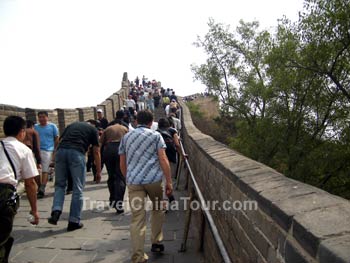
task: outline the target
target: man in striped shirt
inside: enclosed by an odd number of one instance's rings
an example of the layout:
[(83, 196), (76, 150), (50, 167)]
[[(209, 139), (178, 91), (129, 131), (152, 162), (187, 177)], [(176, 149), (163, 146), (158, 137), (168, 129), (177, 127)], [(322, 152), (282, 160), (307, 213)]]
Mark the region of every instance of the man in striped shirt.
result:
[(157, 132), (150, 130), (153, 122), (153, 115), (150, 111), (146, 110), (138, 112), (137, 119), (138, 127), (134, 130), (126, 134), (121, 141), (119, 149), (120, 159), (120, 167), (123, 174), (126, 178), (129, 194), (129, 200), (132, 214), (131, 231), (131, 237), (133, 249), (132, 262), (146, 262), (148, 257), (144, 252), (144, 246), (146, 227), (146, 219), (145, 200), (148, 196), (153, 205), (151, 224), (152, 228), (151, 242), (152, 240), (152, 252), (161, 252), (165, 249), (161, 243), (163, 239), (162, 226), (164, 219), (164, 211), (161, 204), (163, 198), (162, 191), (162, 177), (165, 176), (166, 180), (166, 191), (167, 195), (171, 195), (172, 191), (172, 183), (169, 163), (165, 152), (166, 146), (162, 136)]

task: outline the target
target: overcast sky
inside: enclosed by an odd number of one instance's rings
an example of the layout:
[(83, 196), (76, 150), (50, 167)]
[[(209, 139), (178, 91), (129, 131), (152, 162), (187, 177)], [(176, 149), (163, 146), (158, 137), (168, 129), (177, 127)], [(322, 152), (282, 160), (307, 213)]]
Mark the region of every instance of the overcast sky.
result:
[(120, 88), (123, 72), (128, 72), (129, 79), (133, 80), (137, 75), (159, 80), (164, 88), (172, 88), (180, 95), (186, 95), (204, 91), (204, 87), (197, 82), (193, 82), (193, 75), (190, 69), (190, 64), (203, 62), (205, 57), (199, 49), (195, 48), (192, 44), (197, 39), (197, 35), (203, 36), (208, 31), (207, 22), (210, 17), (220, 22), (236, 27), (240, 19), (247, 21), (258, 20), (263, 28), (275, 28), (278, 19), (284, 15), (294, 21), (298, 19), (298, 11), (302, 10), (302, 0), (246, 0), (242, 1), (226, 0), (205, 1), (201, 0), (130, 0), (126, 1), (106, 0), (0, 0), (0, 103), (25, 107), (48, 108), (59, 108), (91, 106), (100, 103)]

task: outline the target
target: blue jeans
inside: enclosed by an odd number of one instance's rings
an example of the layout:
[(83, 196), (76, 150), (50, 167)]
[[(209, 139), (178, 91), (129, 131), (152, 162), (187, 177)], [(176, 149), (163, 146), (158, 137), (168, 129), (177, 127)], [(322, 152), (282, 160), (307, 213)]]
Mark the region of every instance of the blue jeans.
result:
[(57, 211), (62, 211), (64, 202), (66, 187), (67, 185), (68, 175), (70, 172), (73, 182), (73, 190), (70, 208), (69, 222), (73, 222), (78, 223), (80, 222), (81, 213), (83, 205), (83, 191), (85, 184), (85, 155), (78, 151), (73, 149), (61, 148), (57, 150), (55, 157), (55, 190), (52, 211), (59, 210)]

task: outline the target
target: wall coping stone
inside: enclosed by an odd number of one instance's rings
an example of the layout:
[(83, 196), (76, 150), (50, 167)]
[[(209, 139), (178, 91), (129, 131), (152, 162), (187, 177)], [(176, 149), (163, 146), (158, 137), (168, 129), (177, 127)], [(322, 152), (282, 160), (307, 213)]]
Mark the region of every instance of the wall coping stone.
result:
[[(288, 241), (286, 248), (293, 243), (297, 243), (302, 248), (313, 258), (319, 262), (350, 262), (350, 202), (320, 189), (286, 177), (269, 167), (246, 157), (216, 141), (211, 136), (201, 133), (194, 125), (188, 107), (180, 101), (182, 107), (183, 127), (189, 137), (197, 147), (200, 152), (206, 156), (209, 162), (219, 168), (228, 179), (250, 198), (258, 201), (258, 206), (278, 224), (283, 229), (290, 234), (294, 242)], [(289, 247), (285, 255), (291, 256)], [(189, 161), (193, 161), (189, 155)]]

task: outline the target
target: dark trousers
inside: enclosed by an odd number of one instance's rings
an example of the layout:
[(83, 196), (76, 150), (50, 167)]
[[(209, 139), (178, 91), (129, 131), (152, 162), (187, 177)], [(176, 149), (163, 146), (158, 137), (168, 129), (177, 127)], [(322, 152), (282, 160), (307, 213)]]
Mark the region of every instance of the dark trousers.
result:
[(130, 107), (128, 109), (131, 116), (134, 117), (135, 113), (135, 112), (134, 108)]
[(12, 206), (7, 206), (6, 202), (11, 196), (13, 193), (15, 191), (7, 187), (0, 186), (0, 263), (8, 262), (8, 259), (14, 239), (11, 236), (12, 229), (13, 225), (14, 217), (16, 213), (16, 208)]
[(119, 146), (119, 142), (111, 142), (104, 146), (104, 155), (103, 153), (104, 162), (106, 166), (108, 174), (108, 179), (107, 183), (110, 194), (109, 201), (112, 206), (117, 209), (122, 209), (122, 204), (126, 187), (125, 177), (121, 174), (120, 165), (119, 161), (120, 161), (118, 153)]

